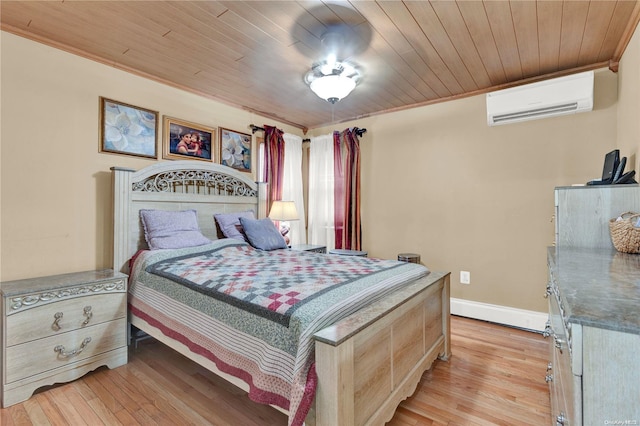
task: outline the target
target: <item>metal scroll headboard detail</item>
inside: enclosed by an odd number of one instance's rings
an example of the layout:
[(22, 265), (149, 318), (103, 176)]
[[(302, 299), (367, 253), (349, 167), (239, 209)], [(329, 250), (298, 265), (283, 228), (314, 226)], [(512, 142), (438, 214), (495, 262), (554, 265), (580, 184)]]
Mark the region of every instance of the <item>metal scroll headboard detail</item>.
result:
[(257, 196), (257, 190), (253, 189), (248, 185), (235, 177), (222, 173), (200, 170), (180, 170), (160, 173), (149, 177), (142, 181), (132, 183), (132, 191), (151, 192), (188, 193), (201, 193), (207, 195), (218, 195), (241, 196), (253, 197)]

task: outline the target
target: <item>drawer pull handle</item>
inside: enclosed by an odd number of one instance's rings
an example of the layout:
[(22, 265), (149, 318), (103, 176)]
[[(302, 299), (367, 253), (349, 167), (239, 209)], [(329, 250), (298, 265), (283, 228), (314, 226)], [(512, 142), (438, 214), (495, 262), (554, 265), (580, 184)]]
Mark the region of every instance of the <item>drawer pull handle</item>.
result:
[(85, 306), (83, 312), (84, 316), (86, 316), (86, 318), (82, 323), (82, 325), (87, 325), (90, 321), (91, 320), (93, 315), (91, 306)]
[(61, 325), (59, 323), (60, 321), (63, 317), (63, 313), (61, 312), (56, 312), (54, 315), (54, 321), (51, 326), (52, 329), (56, 331), (58, 331), (61, 329)]
[(549, 337), (552, 333), (553, 330), (552, 329), (549, 322), (547, 322), (545, 326), (545, 330), (542, 333), (543, 337), (545, 338)]
[(91, 341), (91, 337), (86, 337), (83, 341), (79, 348), (73, 350), (68, 352), (66, 352), (64, 346), (62, 345), (57, 345), (54, 349), (55, 352), (58, 352), (59, 356), (66, 358), (68, 358), (80, 354)]

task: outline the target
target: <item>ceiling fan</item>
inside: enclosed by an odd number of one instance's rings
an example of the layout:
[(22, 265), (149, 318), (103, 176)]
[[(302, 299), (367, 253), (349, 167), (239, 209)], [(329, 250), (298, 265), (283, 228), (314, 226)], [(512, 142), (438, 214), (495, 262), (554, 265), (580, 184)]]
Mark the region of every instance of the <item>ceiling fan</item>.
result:
[[(343, 6), (331, 4), (312, 7), (295, 22), (312, 34), (319, 35), (320, 44), (310, 70), (304, 75), (304, 81), (316, 95), (330, 103), (334, 104), (348, 95), (362, 79), (362, 71), (355, 60), (356, 56), (367, 49), (371, 41), (371, 26), (355, 10)], [(308, 56), (309, 50), (304, 49), (300, 51)], [(331, 15), (327, 17), (327, 8), (331, 11)], [(317, 16), (326, 16), (322, 20)]]

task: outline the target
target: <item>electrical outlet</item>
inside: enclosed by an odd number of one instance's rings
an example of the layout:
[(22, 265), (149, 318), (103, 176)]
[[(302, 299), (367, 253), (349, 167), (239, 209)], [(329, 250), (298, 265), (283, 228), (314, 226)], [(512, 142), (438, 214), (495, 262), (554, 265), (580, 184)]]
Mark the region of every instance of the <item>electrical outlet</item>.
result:
[(470, 284), (470, 272), (468, 271), (460, 271), (460, 283), (463, 284)]

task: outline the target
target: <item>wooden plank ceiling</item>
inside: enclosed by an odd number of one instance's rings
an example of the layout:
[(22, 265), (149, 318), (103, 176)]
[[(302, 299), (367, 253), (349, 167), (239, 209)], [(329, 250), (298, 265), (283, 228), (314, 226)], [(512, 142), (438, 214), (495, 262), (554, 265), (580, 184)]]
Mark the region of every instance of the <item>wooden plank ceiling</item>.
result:
[[(579, 71), (608, 66), (615, 70), (640, 17), (640, 2), (628, 0), (608, 1), (527, 1), (316, 1), (4, 1), (0, 1), (0, 20), (3, 30), (41, 42), (305, 129), (391, 111), (429, 104)], [(323, 57), (322, 36), (337, 23), (345, 27), (350, 41), (360, 45), (348, 59), (356, 63), (363, 74), (361, 82), (350, 95), (333, 106), (314, 95), (302, 80), (311, 65)]]

